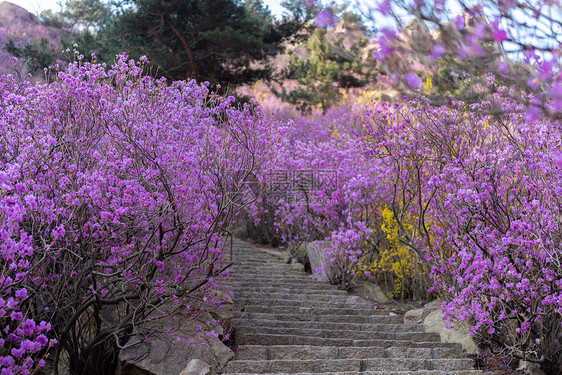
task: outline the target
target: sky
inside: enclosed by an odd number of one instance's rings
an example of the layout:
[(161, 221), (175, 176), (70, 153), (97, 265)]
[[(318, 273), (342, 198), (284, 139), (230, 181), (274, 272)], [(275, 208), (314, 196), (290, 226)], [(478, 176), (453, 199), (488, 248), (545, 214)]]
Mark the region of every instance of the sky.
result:
[[(43, 10), (48, 9), (59, 9), (57, 4), (61, 0), (5, 0), (21, 6), (29, 11), (33, 13), (37, 13)], [(280, 6), (281, 0), (263, 0), (264, 4), (267, 5), (274, 15), (279, 15), (283, 12), (283, 8)]]

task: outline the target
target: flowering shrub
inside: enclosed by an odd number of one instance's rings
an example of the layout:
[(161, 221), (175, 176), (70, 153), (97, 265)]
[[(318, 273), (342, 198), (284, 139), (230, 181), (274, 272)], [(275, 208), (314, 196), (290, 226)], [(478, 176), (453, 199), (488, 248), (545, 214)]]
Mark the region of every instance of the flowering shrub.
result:
[[(357, 266), (357, 273), (365, 277), (374, 279), (381, 284), (388, 284), (390, 279), (393, 284), (389, 295), (395, 298), (404, 298), (405, 296), (418, 291), (423, 291), (425, 286), (413, 285), (416, 281), (425, 279), (422, 274), (428, 270), (421, 267), (415, 254), (404, 244), (400, 240), (400, 228), (393, 212), (386, 206), (382, 211), (382, 224), (377, 223), (382, 231), (386, 234), (386, 246), (380, 246), (380, 251), (376, 254), (370, 254), (370, 257), (363, 257), (359, 262)], [(404, 230), (408, 232), (412, 232), (412, 225), (406, 221)]]
[(387, 293), (402, 298), (441, 295), (446, 318), (470, 322), (473, 334), (491, 349), (536, 362), (549, 374), (560, 373), (562, 319), (560, 257), (561, 128), (559, 122), (529, 115), (536, 97), (497, 85), (492, 75), (479, 82), (466, 79), (476, 92), (492, 92), (469, 104), (449, 98), (449, 105), (436, 107), (421, 98), (405, 104), (351, 103), (309, 116), (292, 113), (293, 121), (279, 122), (263, 117), (261, 108), (247, 105), (241, 109), (193, 82), (168, 82), (143, 76), (144, 61), (134, 63), (121, 54), (115, 66), (74, 63), (51, 84), (34, 86), (7, 76), (1, 77), (0, 226), (3, 275), (0, 281), (1, 366), (8, 371), (32, 372), (48, 354), (55, 369), (64, 358), (72, 372), (112, 372), (117, 351), (135, 334), (147, 334), (144, 323), (182, 314), (188, 316), (203, 307), (195, 301), (213, 301), (212, 292), (226, 272), (228, 257), (224, 250), (225, 235), (236, 216), (244, 207), (276, 239), (293, 249), (310, 240), (330, 241), (325, 248), (331, 283), (347, 288), (359, 277), (387, 280)]
[[(396, 297), (427, 297), (439, 294), (444, 300), (443, 309), (447, 319), (467, 321), (482, 344), (495, 351), (537, 362), (550, 374), (560, 373), (560, 333), (562, 321), (560, 258), (559, 199), (562, 184), (560, 166), (561, 129), (559, 122), (529, 115), (528, 104), (521, 104), (521, 98), (532, 105), (536, 100), (532, 95), (501, 86), (490, 75), (478, 80), (464, 77), (475, 93), (494, 91), (469, 104), (449, 98), (449, 105), (436, 107), (421, 98), (402, 104), (349, 105), (304, 118), (296, 117), (277, 153), (280, 161), (277, 171), (292, 171), (294, 179), (284, 185), (274, 184), (286, 199), (276, 199), (275, 216), (277, 230), (286, 245), (293, 249), (303, 242), (329, 239), (331, 245), (324, 247), (329, 269), (336, 271), (329, 281), (344, 287), (350, 286), (355, 276), (386, 280), (387, 292)], [(337, 178), (322, 184), (322, 172), (331, 171)], [(308, 176), (303, 182), (297, 178)]]
[(0, 143), (2, 198), (2, 268), (14, 273), (10, 280), (3, 278), (1, 299), (10, 309), (3, 308), (10, 317), (1, 338), (11, 344), (2, 348), (3, 362), (8, 371), (19, 371), (17, 366), (32, 369), (35, 354), (46, 354), (44, 334), (57, 341), (51, 358), (55, 369), (63, 359), (73, 373), (97, 373), (112, 372), (117, 352), (133, 334), (143, 334), (143, 323), (179, 314), (188, 316), (199, 308), (198, 300), (211, 301), (211, 293), (220, 278), (227, 274), (228, 258), (223, 242), (233, 218), (248, 202), (245, 179), (261, 165), (266, 165), (275, 135), (270, 124), (249, 106), (239, 110), (231, 106), (233, 100), (220, 98), (194, 82), (169, 83), (142, 75), (144, 62), (135, 62), (120, 54), (117, 64), (108, 70), (104, 65), (75, 62), (51, 84), (33, 86), (15, 81), (11, 76), (1, 77), (2, 93), (0, 120), (2, 135)]
[[(496, 95), (469, 106), (453, 100), (449, 106), (434, 108), (423, 102), (415, 102), (394, 112), (394, 117), (373, 111), (368, 122), (368, 132), (374, 141), (370, 153), (377, 160), (386, 163), (395, 179), (391, 187), (396, 193), (391, 205), (398, 223), (400, 241), (414, 251), (422, 261), (432, 267), (433, 289), (445, 298), (443, 309), (448, 319), (472, 322), (472, 332), (495, 351), (502, 351), (514, 356), (537, 362), (549, 373), (559, 373), (561, 364), (559, 334), (562, 322), (559, 285), (560, 276), (559, 259), (560, 233), (559, 226), (560, 206), (558, 202), (561, 172), (554, 159), (561, 142), (560, 123), (544, 120), (527, 121), (527, 108), (511, 99), (513, 92), (504, 87), (497, 87)], [(495, 86), (493, 78), (488, 76), (487, 85)]]
[[(351, 287), (353, 278), (358, 276), (387, 281), (387, 291), (401, 298), (427, 295), (427, 276), (421, 274), (416, 257), (402, 258), (387, 255), (398, 252), (399, 239), (392, 243), (387, 239), (388, 233), (384, 228), (383, 212), (391, 197), (391, 191), (382, 182), (390, 176), (384, 163), (375, 163), (366, 152), (365, 131), (363, 123), (366, 113), (362, 92), (355, 102), (335, 107), (322, 114), (303, 116), (293, 113), (294, 122), (290, 123), (286, 138), (277, 151), (278, 160), (273, 171), (268, 171), (269, 176), (264, 176), (265, 184), (270, 184), (270, 189), (278, 193), (273, 205), (266, 207), (275, 226), (278, 236), (294, 255), (301, 243), (317, 240), (329, 240), (331, 245), (326, 246), (330, 282), (345, 288)], [(264, 209), (254, 211), (254, 215), (262, 220)], [(405, 254), (411, 250), (402, 246), (399, 252)], [(426, 281), (412, 281), (412, 274)], [(373, 105), (377, 108), (387, 108), (382, 105)], [(410, 271), (413, 264), (416, 268), (415, 272)], [(412, 289), (423, 290), (416, 294)], [(265, 111), (268, 107), (267, 100), (264, 104)], [(408, 285), (402, 288), (402, 281)], [(266, 180), (273, 176), (273, 181)]]
[(33, 357), (46, 348), (51, 341), (46, 336), (50, 330), (50, 324), (43, 321), (39, 322), (34, 319), (27, 308), (32, 297), (25, 287), (26, 279), (33, 270), (31, 262), (33, 251), (32, 238), (19, 227), (28, 211), (28, 205), (33, 205), (34, 201), (33, 196), (23, 195), (18, 190), (20, 171), (16, 165), (7, 165), (0, 173), (0, 236), (2, 244), (0, 248), (0, 263), (3, 271), (0, 277), (0, 345), (0, 372), (5, 373), (15, 373), (28, 374), (37, 366), (44, 366), (44, 359), (34, 361)]

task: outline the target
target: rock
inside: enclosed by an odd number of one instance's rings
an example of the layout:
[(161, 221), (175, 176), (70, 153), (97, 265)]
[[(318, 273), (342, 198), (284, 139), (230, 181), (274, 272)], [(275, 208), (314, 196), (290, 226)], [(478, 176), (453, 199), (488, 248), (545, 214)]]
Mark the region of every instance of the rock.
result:
[(334, 28), (328, 30), (325, 37), (326, 40), (339, 40), (338, 44), (342, 46), (346, 49), (349, 49), (353, 46), (358, 46), (366, 43), (367, 39), (367, 33), (365, 28), (358, 23), (344, 16)]
[(421, 315), (421, 320), (424, 321), (427, 316), (431, 313), (437, 310), (441, 311), (442, 300), (438, 299), (424, 305), (423, 310), (422, 317)]
[(310, 261), (311, 270), (314, 275), (318, 277), (327, 278), (329, 272), (330, 272), (329, 268), (326, 264), (326, 259), (325, 250), (330, 247), (331, 242), (327, 241), (315, 241), (307, 243), (306, 248), (306, 252), (307, 256)]
[(398, 91), (396, 90), (379, 90), (370, 98), (372, 99), (379, 102), (383, 102), (392, 103), (400, 100), (402, 94)]
[(303, 264), (296, 262), (291, 262), (290, 266), (295, 270), (302, 272), (305, 272), (305, 266)]
[[(191, 360), (198, 359), (210, 365), (212, 373), (221, 372), (228, 361), (234, 357), (234, 353), (217, 338), (213, 335), (207, 335), (206, 331), (199, 329), (206, 325), (198, 320), (188, 320), (180, 318), (175, 321), (169, 318), (158, 323), (153, 323), (143, 331), (132, 337), (119, 354), (119, 375), (160, 375), (179, 374), (188, 367)], [(145, 341), (146, 331), (150, 331), (149, 338)], [(208, 315), (202, 314), (200, 319), (208, 319)], [(185, 340), (194, 340), (186, 345)]]
[(444, 23), (446, 24), (441, 25), (431, 33), (432, 38), (434, 39), (435, 43), (444, 46), (447, 52), (451, 54), (455, 54), (461, 46), (463, 42), (463, 36), (459, 30), (453, 25), (449, 23)]
[(410, 49), (418, 53), (426, 53), (430, 51), (433, 47), (435, 45), (435, 41), (430, 33), (428, 26), (422, 21), (418, 19), (412, 19), (402, 31), (399, 35), (399, 40)]
[(192, 359), (189, 363), (187, 367), (179, 374), (182, 375), (209, 375), (211, 372), (211, 367), (206, 363), (202, 361), (197, 359)]
[(297, 258), (299, 258), (299, 259), (307, 257), (307, 245), (306, 243), (302, 243), (298, 246), (297, 246), (294, 252)]
[(360, 296), (376, 302), (384, 304), (391, 303), (391, 301), (379, 286), (370, 281), (361, 280), (353, 282), (355, 285), (351, 288), (351, 292)]
[[(217, 289), (213, 292), (213, 296), (216, 301), (222, 301), (220, 306), (218, 307), (213, 304), (206, 304), (204, 307), (211, 319), (207, 316), (204, 320), (202, 317), (198, 317), (199, 321), (204, 324), (209, 320), (213, 323), (210, 328), (214, 330), (216, 333), (221, 335), (230, 331), (234, 308), (232, 298), (226, 290)], [(218, 324), (214, 324), (215, 321), (218, 321)]]
[(537, 364), (522, 360), (519, 361), (519, 367), (516, 369), (524, 374), (529, 375), (547, 375), (539, 368), (541, 367)]
[(441, 338), (441, 342), (450, 343), (460, 343), (464, 349), (469, 353), (478, 353), (479, 349), (475, 343), (472, 337), (468, 334), (468, 330), (465, 329), (459, 324), (450, 329), (447, 329), (443, 320), (444, 314), (439, 310), (435, 310), (428, 315), (423, 321), (424, 331), (426, 332), (439, 333)]
[(301, 242), (297, 245), (292, 245), (287, 248), (286, 255), (286, 259), (287, 263), (291, 265), (295, 270), (306, 272), (307, 266), (310, 270), (310, 262), (307, 253), (307, 242)]
[(245, 240), (248, 238), (248, 230), (247, 225), (241, 225), (231, 230), (231, 233), (233, 237), (238, 239)]
[(408, 311), (404, 314), (404, 324), (419, 324), (423, 322), (422, 316), (425, 309), (421, 308), (420, 309), (416, 309)]

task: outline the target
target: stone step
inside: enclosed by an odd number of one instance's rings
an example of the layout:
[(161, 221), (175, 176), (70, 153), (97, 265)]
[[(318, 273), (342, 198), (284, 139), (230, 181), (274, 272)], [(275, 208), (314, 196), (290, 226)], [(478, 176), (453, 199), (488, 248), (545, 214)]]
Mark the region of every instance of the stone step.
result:
[(296, 277), (294, 278), (304, 277), (312, 279), (313, 275), (305, 272), (300, 268), (296, 268), (293, 266), (282, 265), (273, 266), (261, 267), (258, 266), (254, 267), (248, 267), (232, 266), (229, 270), (229, 275), (234, 275), (238, 278), (239, 277), (245, 278), (256, 277), (273, 278), (279, 275), (289, 275), (289, 277)]
[(264, 327), (243, 327), (236, 330), (236, 339), (243, 343), (244, 337), (248, 335), (264, 334), (279, 335), (286, 335), (296, 338), (300, 337), (332, 339), (371, 340), (408, 340), (414, 342), (436, 342), (440, 341), (440, 335), (435, 333), (415, 332), (379, 332), (381, 331), (370, 332), (351, 330), (308, 329), (298, 328)]
[(236, 354), (236, 359), (241, 360), (281, 360), (285, 359), (289, 360), (324, 359), (352, 359), (375, 358), (383, 358), (385, 353), (385, 349), (381, 347), (370, 347), (366, 348), (325, 346), (296, 345), (276, 346), (260, 346), (246, 345), (237, 349)]
[[(323, 314), (336, 315), (356, 315), (367, 316), (377, 314), (377, 311), (372, 307), (358, 309), (350, 308), (332, 308), (312, 307), (290, 306), (283, 306), (279, 305), (271, 306), (265, 306), (248, 305), (240, 307), (240, 311), (251, 313), (275, 313), (298, 314), (325, 315)], [(236, 306), (236, 299), (235, 301), (235, 308)]]
[(256, 281), (252, 282), (242, 281), (244, 282), (234, 281), (228, 282), (234, 289), (239, 288), (289, 288), (293, 289), (298, 288), (298, 289), (315, 290), (338, 291), (333, 286), (326, 284), (321, 284), (314, 281), (310, 281), (309, 283), (293, 282), (288, 282), (284, 280), (279, 280), (274, 283), (268, 283)]
[(268, 255), (264, 256), (257, 256), (257, 258), (251, 261), (246, 261), (240, 260), (239, 256), (237, 260), (236, 254), (232, 254), (234, 255), (234, 260), (232, 266), (229, 268), (239, 269), (243, 269), (252, 272), (253, 269), (273, 268), (289, 270), (296, 270), (291, 265), (282, 260)]
[(268, 276), (265, 278), (261, 278), (251, 277), (250, 275), (231, 272), (228, 276), (234, 278), (238, 281), (260, 282), (259, 283), (265, 282), (265, 283), (273, 281), (287, 281), (285, 282), (294, 281), (303, 281), (309, 283), (318, 283), (320, 282), (309, 275), (298, 272), (291, 273), (289, 272), (284, 273), (272, 271), (264, 271), (262, 272)]
[(249, 291), (241, 291), (239, 292), (235, 292), (235, 298), (238, 300), (257, 300), (261, 301), (268, 300), (274, 300), (287, 301), (289, 300), (301, 302), (311, 301), (322, 302), (343, 302), (349, 304), (354, 304), (358, 303), (365, 304), (370, 304), (364, 298), (357, 296), (346, 294), (339, 294), (333, 295), (330, 293), (318, 293), (313, 295), (307, 294), (285, 293), (270, 293), (268, 294), (256, 293)]
[[(419, 370), (415, 371), (368, 371), (362, 372), (355, 375), (482, 375), (482, 371), (478, 370), (466, 370), (448, 371), (426, 370)], [(302, 374), (292, 374), (295, 375), (304, 375)], [(340, 373), (339, 375), (344, 375), (346, 374)], [(473, 368), (473, 365), (468, 366)], [(324, 373), (323, 375), (328, 375)]]
[(305, 296), (313, 294), (319, 295), (342, 296), (349, 296), (348, 292), (341, 290), (330, 290), (322, 289), (318, 290), (314, 289), (307, 289), (296, 286), (283, 288), (275, 287), (258, 287), (250, 289), (246, 288), (235, 287), (229, 286), (229, 290), (233, 291), (236, 296), (242, 296), (247, 295), (251, 296), (255, 295), (258, 296), (278, 294), (285, 294)]
[(235, 261), (234, 264), (229, 268), (231, 269), (244, 270), (249, 272), (256, 273), (256, 272), (252, 270), (261, 269), (268, 269), (291, 270), (296, 270), (289, 265), (284, 262), (280, 262), (280, 260), (276, 259), (263, 258), (263, 259), (258, 261), (252, 262), (245, 262)]
[(284, 267), (282, 264), (277, 266), (265, 267), (257, 267), (253, 269), (248, 268), (234, 267), (230, 267), (230, 275), (240, 276), (242, 277), (247, 276), (266, 275), (271, 278), (278, 275), (287, 275), (299, 277), (306, 276), (310, 277), (312, 276), (300, 270), (291, 267), (291, 268)]
[[(470, 370), (448, 371), (424, 370), (418, 370), (414, 371), (356, 371), (334, 372), (329, 372), (313, 373), (307, 372), (289, 373), (283, 372), (267, 373), (259, 374), (262, 375), (334, 375), (482, 375), (482, 372), (478, 370)], [(239, 373), (236, 375), (255, 375), (255, 373)]]
[(237, 349), (236, 354), (236, 359), (241, 360), (271, 360), (290, 359), (294, 360), (313, 359), (356, 359), (379, 358), (406, 358), (429, 359), (442, 359), (452, 357), (462, 357), (463, 353), (457, 348), (426, 348), (392, 347), (388, 348), (378, 347), (350, 347), (316, 346), (305, 345), (299, 346), (292, 345), (280, 346), (260, 346), (246, 345)]
[(339, 359), (335, 360), (323, 359), (293, 360), (267, 360), (263, 361), (253, 360), (234, 360), (228, 363), (227, 368), (227, 373), (253, 373), (258, 374), (279, 372), (281, 371), (290, 373), (303, 372), (320, 373), (330, 371), (412, 371), (422, 370), (453, 371), (465, 370), (468, 367), (473, 366), (473, 360), (467, 359), (424, 359), (402, 358), (378, 358), (374, 359)]
[(304, 300), (283, 299), (257, 298), (235, 298), (234, 306), (245, 306), (276, 307), (286, 308), (290, 307), (305, 308), (330, 309), (349, 309), (370, 311), (374, 310), (374, 305), (369, 303), (361, 303), (361, 297), (352, 298), (353, 296), (350, 298), (338, 299), (331, 301), (319, 301), (314, 299)]
[[(236, 260), (230, 269), (241, 270), (247, 271), (249, 273), (258, 274), (255, 270), (272, 269), (289, 271), (290, 270), (299, 270), (293, 266), (292, 266), (278, 260), (272, 259), (265, 259), (256, 262), (248, 263), (242, 263)], [(299, 271), (303, 272), (301, 268)]]
[(303, 281), (308, 282), (319, 283), (319, 280), (313, 276), (305, 273), (297, 272), (287, 272), (283, 273), (275, 271), (262, 271), (257, 274), (248, 272), (240, 273), (242, 272), (233, 272), (229, 272), (229, 277), (233, 277), (237, 281), (265, 282), (282, 280), (289, 281)]
[(247, 264), (235, 262), (230, 268), (232, 270), (242, 270), (254, 273), (260, 273), (255, 271), (274, 269), (281, 271), (291, 271), (296, 269), (284, 263), (280, 263), (273, 261), (271, 262), (264, 262), (251, 264)]
[[(443, 343), (433, 340), (431, 336), (427, 341), (414, 341), (407, 339), (403, 340), (393, 339), (363, 339), (341, 338), (325, 338), (314, 336), (297, 336), (287, 335), (265, 334), (256, 333), (252, 334), (247, 333), (239, 335), (236, 332), (236, 343), (238, 346), (243, 345), (302, 345), (325, 346), (338, 346), (342, 347), (351, 346), (365, 347), (369, 346), (382, 347), (412, 347), (416, 348), (421, 347), (427, 348), (430, 347), (455, 347), (456, 344)], [(460, 344), (456, 347), (461, 347)]]
[(403, 325), (402, 317), (373, 302), (350, 294), (288, 265), (276, 256), (257, 249), (242, 241), (234, 240), (232, 253), (235, 263), (226, 282), (233, 294), (236, 359), (227, 364), (226, 373), (242, 375), (320, 375), (474, 375), (482, 373), (473, 369), (473, 361), (466, 358), (460, 344), (441, 343), (439, 334), (424, 333), (422, 325)]
[(398, 315), (391, 315), (387, 312), (382, 310), (374, 310), (372, 315), (367, 316), (359, 315), (335, 315), (331, 314), (319, 315), (307, 315), (284, 313), (256, 313), (235, 311), (234, 318), (236, 320), (242, 319), (263, 320), (274, 320), (286, 322), (295, 322), (299, 321), (306, 322), (336, 322), (359, 323), (369, 324), (370, 323), (393, 324), (401, 323), (404, 319)]
[(259, 280), (249, 281), (232, 281), (228, 284), (234, 287), (270, 287), (268, 288), (277, 287), (283, 288), (286, 287), (297, 287), (303, 289), (314, 289), (333, 290), (337, 290), (334, 286), (327, 284), (317, 282), (313, 280), (309, 280), (305, 282), (297, 281), (292, 281), (284, 279), (281, 279), (274, 282), (265, 282), (267, 281), (260, 282)]
[[(264, 254), (256, 253), (251, 257), (254, 259), (244, 259), (239, 256), (235, 253), (233, 253), (234, 258), (234, 266), (242, 266), (249, 267), (253, 266), (257, 267), (265, 265), (281, 265), (286, 266), (288, 265), (286, 261), (278, 258), (269, 254)], [(247, 256), (249, 254), (244, 254), (243, 257)]]
[[(312, 276), (284, 276), (280, 275), (279, 277), (264, 277), (256, 276), (258, 277), (244, 276), (235, 276), (238, 283), (242, 283), (244, 282), (249, 283), (266, 284), (264, 285), (271, 284), (288, 283), (292, 282), (295, 283), (316, 284), (330, 286), (326, 284), (320, 284), (320, 282), (316, 280), (313, 280)], [(331, 288), (335, 288), (332, 285)]]
[(372, 332), (376, 331), (383, 332), (423, 332), (423, 325), (407, 324), (395, 324), (373, 323), (348, 323), (344, 321), (336, 322), (298, 321), (285, 321), (275, 320), (253, 319), (241, 319), (236, 325), (236, 329), (245, 329), (250, 327), (285, 328), (289, 327), (299, 329), (318, 329), (339, 331), (340, 330), (351, 330), (365, 332)]

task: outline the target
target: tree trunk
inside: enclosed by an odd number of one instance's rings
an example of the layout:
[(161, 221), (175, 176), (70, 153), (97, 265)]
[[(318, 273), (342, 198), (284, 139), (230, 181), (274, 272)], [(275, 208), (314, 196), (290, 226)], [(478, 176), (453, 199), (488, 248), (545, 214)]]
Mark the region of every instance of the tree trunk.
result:
[(164, 21), (178, 38), (182, 44), (190, 60), (192, 71), (192, 75), (194, 79), (198, 81), (198, 69), (197, 62), (192, 50), (191, 45), (174, 24), (165, 18)]
[(211, 83), (215, 84), (216, 82), (216, 78), (218, 67), (219, 61), (218, 56), (217, 54), (213, 54), (213, 66), (211, 79), (212, 81)]

